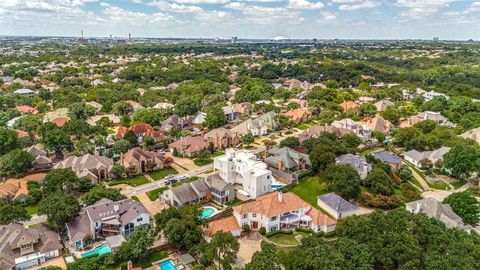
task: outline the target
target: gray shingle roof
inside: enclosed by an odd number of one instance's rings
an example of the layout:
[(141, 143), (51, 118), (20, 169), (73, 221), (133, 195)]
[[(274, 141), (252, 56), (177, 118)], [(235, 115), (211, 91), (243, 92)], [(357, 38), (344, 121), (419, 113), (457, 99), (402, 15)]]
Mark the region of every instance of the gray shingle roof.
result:
[(399, 163), (403, 160), (402, 159), (393, 153), (388, 152), (384, 151), (380, 151), (382, 152), (377, 152), (373, 154), (373, 156), (374, 158), (386, 163), (398, 164)]
[(350, 203), (341, 197), (334, 193), (329, 193), (316, 197), (320, 200), (333, 209), (334, 209), (338, 212), (344, 212), (356, 210), (357, 208), (356, 206)]

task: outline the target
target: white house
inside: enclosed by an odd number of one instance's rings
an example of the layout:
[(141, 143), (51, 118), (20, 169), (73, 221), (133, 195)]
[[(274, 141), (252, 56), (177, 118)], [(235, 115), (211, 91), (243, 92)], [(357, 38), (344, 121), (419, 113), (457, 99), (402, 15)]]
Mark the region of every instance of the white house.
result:
[(319, 207), (326, 211), (329, 215), (333, 216), (337, 220), (346, 217), (354, 215), (356, 213), (357, 207), (336, 194), (334, 193), (329, 193), (317, 197), (317, 203)]
[(421, 95), (424, 97), (424, 101), (427, 102), (431, 100), (435, 97), (440, 96), (446, 98), (444, 99), (449, 99), (449, 96), (446, 95), (441, 93), (436, 92), (432, 90), (433, 91), (427, 92), (425, 92)]
[(293, 192), (284, 193), (276, 191), (258, 197), (254, 200), (233, 207), (233, 214), (241, 228), (248, 225), (251, 230), (257, 230), (263, 227), (269, 232), (273, 232), (279, 230), (289, 230), (301, 227), (304, 228), (309, 228), (316, 232), (329, 232), (335, 230), (336, 221), (304, 201)]
[(275, 115), (277, 115), (273, 112), (269, 112), (259, 117), (254, 119), (249, 119), (232, 128), (231, 131), (238, 134), (245, 135), (250, 133), (254, 136), (262, 136), (267, 134), (269, 129), (274, 128), (276, 124)]
[(443, 161), (443, 155), (450, 151), (451, 147), (442, 147), (438, 149), (433, 151), (428, 151), (420, 152), (416, 150), (411, 150), (405, 153), (404, 158), (407, 161), (413, 164), (418, 167), (422, 167), (421, 161), (423, 160), (427, 160), (433, 165), (438, 161)]
[(242, 150), (226, 149), (225, 154), (214, 158), (214, 169), (225, 182), (232, 184), (242, 184), (243, 190), (239, 192), (256, 199), (257, 195), (258, 196), (271, 191), (272, 176), (272, 172), (267, 169), (267, 164), (257, 159), (256, 155), (252, 151)]
[(372, 132), (372, 129), (366, 124), (357, 122), (351, 119), (347, 118), (346, 119), (338, 120), (332, 122), (331, 126), (338, 128), (348, 129), (354, 133), (359, 137), (365, 140), (369, 140), (371, 136)]

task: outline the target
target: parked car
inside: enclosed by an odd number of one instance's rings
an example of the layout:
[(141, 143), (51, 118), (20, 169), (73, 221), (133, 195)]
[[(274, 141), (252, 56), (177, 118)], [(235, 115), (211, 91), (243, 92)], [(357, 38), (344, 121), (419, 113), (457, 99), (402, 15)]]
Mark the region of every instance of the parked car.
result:
[(182, 181), (188, 178), (188, 176), (184, 175), (182, 176), (181, 176), (177, 178), (179, 180), (177, 181)]

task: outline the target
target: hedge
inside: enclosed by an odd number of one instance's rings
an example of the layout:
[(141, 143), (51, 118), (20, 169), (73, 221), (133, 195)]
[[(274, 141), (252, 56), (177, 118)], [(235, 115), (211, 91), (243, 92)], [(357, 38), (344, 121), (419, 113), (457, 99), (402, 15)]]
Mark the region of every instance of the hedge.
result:
[(286, 235), (290, 235), (294, 232), (291, 230), (277, 230), (279, 231), (270, 232), (266, 234), (266, 238), (271, 237), (275, 235), (281, 234)]

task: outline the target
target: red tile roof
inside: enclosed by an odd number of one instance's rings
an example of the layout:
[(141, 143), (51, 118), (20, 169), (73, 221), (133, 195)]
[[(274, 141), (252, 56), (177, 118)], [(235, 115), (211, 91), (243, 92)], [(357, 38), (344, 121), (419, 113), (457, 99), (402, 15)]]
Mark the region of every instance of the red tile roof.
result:
[(211, 237), (220, 231), (229, 232), (236, 231), (240, 231), (240, 226), (237, 221), (235, 217), (236, 216), (231, 216), (217, 220), (211, 221), (213, 222), (208, 223), (208, 226), (205, 231), (206, 234)]

